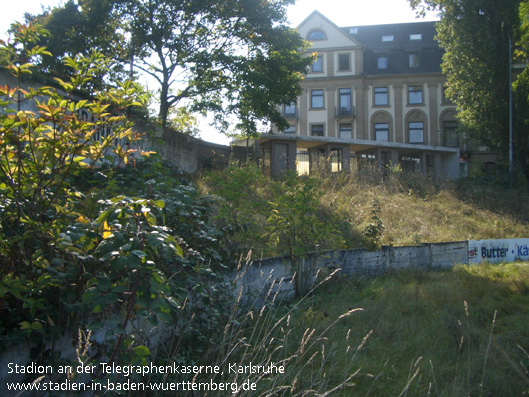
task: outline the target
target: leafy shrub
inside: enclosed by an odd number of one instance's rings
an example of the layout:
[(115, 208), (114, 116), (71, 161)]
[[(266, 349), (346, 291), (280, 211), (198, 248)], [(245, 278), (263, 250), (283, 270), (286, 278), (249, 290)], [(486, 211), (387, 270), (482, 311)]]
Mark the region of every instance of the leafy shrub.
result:
[[(166, 325), (177, 331), (180, 340), (211, 341), (229, 300), (222, 276), (215, 271), (222, 270), (227, 262), (218, 243), (224, 233), (209, 222), (209, 199), (203, 198), (171, 167), (156, 160), (140, 161), (133, 157), (140, 135), (134, 132), (124, 114), (129, 107), (141, 104), (142, 92), (131, 82), (120, 83), (108, 92), (94, 93), (95, 99), (74, 99), (76, 92), (107, 67), (107, 61), (97, 54), (84, 58), (66, 58), (65, 63), (73, 69), (70, 81), (57, 81), (63, 92), (50, 87), (22, 89), (22, 79), (30, 72), (32, 59), (46, 55), (45, 49), (36, 46), (38, 35), (44, 33), (38, 28), (17, 26), (14, 41), (0, 44), (0, 50), (11, 63), (8, 68), (17, 79), (17, 87), (0, 87), (0, 209), (0, 313), (5, 320), (0, 325), (0, 346), (30, 342), (37, 345), (32, 359), (44, 362), (60, 358), (44, 344), (62, 335), (77, 335), (79, 329), (86, 337), (86, 346), (91, 345), (90, 335), (104, 330), (105, 340), (78, 357), (87, 363), (100, 353), (106, 356), (108, 362), (132, 363), (149, 358), (148, 340), (143, 324)], [(91, 117), (83, 117), (88, 109)]]
[[(77, 205), (80, 195), (69, 182), (70, 177), (79, 173), (82, 169), (106, 161), (126, 161), (135, 151), (127, 149), (141, 138), (130, 129), (130, 124), (120, 112), (140, 103), (139, 93), (131, 82), (120, 83), (118, 87), (107, 93), (98, 93), (95, 100), (75, 100), (74, 93), (96, 76), (98, 71), (107, 67), (105, 60), (97, 52), (86, 58), (76, 57), (65, 59), (65, 64), (74, 71), (69, 83), (57, 79), (64, 93), (50, 87), (22, 89), (22, 78), (31, 73), (32, 61), (48, 53), (36, 44), (42, 31), (37, 27), (17, 26), (13, 41), (0, 43), (0, 50), (9, 61), (7, 68), (17, 80), (17, 85), (0, 87), (0, 95), (3, 99), (0, 104), (0, 188), (2, 195), (0, 201), (2, 242), (0, 260), (3, 270), (0, 297), (3, 301), (3, 310), (11, 315), (11, 321), (3, 327), (2, 333), (7, 333), (17, 326), (24, 336), (33, 332), (42, 333), (48, 328), (56, 328), (58, 321), (54, 304), (64, 296), (68, 302), (76, 291), (68, 291), (72, 282), (76, 287), (83, 270), (78, 266), (85, 258), (84, 253), (70, 243), (67, 231), (73, 231), (85, 247), (92, 249), (98, 244), (98, 233), (94, 230), (81, 231), (76, 227), (85, 220)], [(83, 110), (90, 111), (91, 119), (87, 121), (82, 115)], [(102, 133), (111, 129), (114, 135)], [(37, 111), (27, 110), (36, 105)]]
[(282, 251), (288, 252), (289, 256), (295, 260), (302, 258), (321, 247), (333, 246), (335, 242), (339, 246), (344, 244), (340, 234), (334, 227), (332, 223), (327, 221), (319, 214), (323, 192), (319, 188), (318, 180), (311, 177), (299, 177), (294, 173), (289, 173), (284, 181), (275, 183), (273, 197), (270, 203), (271, 207), (270, 215), (267, 221), (267, 230), (271, 243), (275, 246), (282, 247)]
[[(321, 201), (325, 189), (318, 178), (302, 177), (290, 172), (284, 179), (271, 179), (263, 175), (255, 164), (249, 163), (242, 165), (232, 164), (227, 170), (207, 173), (200, 181), (202, 189), (218, 199), (213, 203), (216, 209), (215, 222), (226, 231), (224, 242), (225, 246), (230, 248), (232, 256), (244, 255), (251, 250), (265, 256), (288, 254), (297, 259), (312, 251), (336, 248), (342, 248), (346, 245), (344, 237), (350, 228), (347, 214), (339, 213), (330, 205), (325, 207)], [(341, 225), (339, 230), (335, 225)]]
[(262, 242), (263, 227), (268, 216), (270, 193), (270, 181), (264, 176), (255, 163), (248, 162), (243, 164), (231, 163), (225, 170), (207, 172), (202, 179), (203, 191), (208, 192), (209, 196), (214, 198), (215, 222), (225, 233), (223, 244), (228, 253), (232, 257), (246, 256), (248, 251), (252, 250), (268, 255), (273, 252)]
[(382, 221), (380, 218), (381, 209), (379, 200), (374, 198), (373, 203), (373, 208), (371, 212), (371, 223), (368, 225), (366, 227), (362, 233), (367, 243), (367, 247), (372, 250), (380, 248), (380, 242), (382, 234), (384, 230), (384, 226)]

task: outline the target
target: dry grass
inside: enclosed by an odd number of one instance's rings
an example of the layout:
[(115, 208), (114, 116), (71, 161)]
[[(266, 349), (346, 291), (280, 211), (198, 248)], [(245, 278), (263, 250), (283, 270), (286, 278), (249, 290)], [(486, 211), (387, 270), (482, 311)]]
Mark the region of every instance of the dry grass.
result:
[[(314, 327), (317, 333), (353, 306), (363, 310), (335, 325), (327, 344), (328, 348), (340, 352), (334, 358), (343, 372), (360, 369), (355, 378), (356, 386), (347, 395), (373, 395), (502, 396), (529, 394), (529, 327), (529, 263), (499, 265), (459, 266), (452, 270), (439, 272), (415, 271), (402, 271), (376, 278), (339, 279), (323, 287), (303, 303), (293, 321), (301, 329)], [(351, 363), (349, 352), (362, 344), (362, 348)], [(370, 338), (363, 344), (363, 337), (368, 334)]]
[(334, 208), (351, 215), (353, 219), (352, 227), (359, 231), (364, 230), (370, 221), (373, 200), (378, 199), (381, 207), (380, 219), (385, 227), (379, 242), (384, 245), (409, 245), (426, 242), (436, 242), (519, 237), (529, 236), (529, 195), (526, 188), (508, 189), (501, 187), (480, 186), (477, 181), (435, 182), (420, 175), (390, 175), (386, 180), (368, 180), (349, 177), (326, 177), (324, 184), (325, 194), (321, 204), (333, 203)]
[[(240, 396), (458, 396), (511, 396), (529, 394), (529, 263), (498, 265), (458, 266), (448, 271), (401, 271), (374, 278), (369, 277), (343, 278), (336, 274), (327, 274), (308, 295), (294, 302), (281, 302), (271, 288), (265, 304), (248, 309), (235, 303), (228, 322), (218, 326), (223, 338), (199, 356), (197, 364), (220, 365), (223, 374), (211, 376), (195, 376), (194, 381), (243, 385), (248, 382), (256, 384), (255, 390), (237, 390)], [(267, 365), (271, 363), (284, 366), (284, 373), (229, 373), (228, 366), (234, 363), (245, 365)], [(231, 392), (203, 392), (199, 395), (220, 396), (232, 393)], [(182, 354), (167, 357), (168, 362), (182, 359)], [(182, 381), (182, 375), (173, 380), (171, 376), (164, 381)]]
[[(263, 304), (259, 299), (242, 304), (242, 293), (237, 298), (227, 321), (219, 325), (220, 338), (217, 343), (201, 344), (209, 347), (198, 357), (193, 354), (189, 356), (190, 348), (180, 344), (176, 335), (172, 343), (179, 346), (171, 354), (164, 357), (158, 357), (162, 364), (185, 361), (187, 365), (193, 363), (197, 365), (218, 365), (222, 372), (218, 374), (179, 376), (169, 375), (161, 380), (165, 382), (188, 382), (229, 385), (225, 391), (203, 389), (199, 394), (181, 391), (177, 395), (223, 396), (227, 395), (248, 396), (325, 396), (348, 390), (354, 386), (354, 379), (358, 373), (358, 368), (342, 365), (341, 352), (328, 344), (335, 326), (362, 310), (355, 308), (340, 314), (322, 328), (301, 328), (295, 325), (295, 317), (311, 294), (292, 302), (283, 302), (276, 291), (277, 285), (272, 284), (258, 294), (267, 296)], [(240, 366), (272, 366), (272, 373), (267, 373), (262, 370), (238, 372), (232, 371)], [(335, 274), (329, 274), (320, 280), (311, 292), (312, 293), (331, 279)], [(256, 385), (252, 390), (246, 390), (243, 385)], [(239, 272), (238, 277), (244, 278), (244, 266)], [(350, 354), (350, 359), (360, 351), (360, 347)], [(284, 367), (284, 372), (277, 372), (275, 368)]]
[[(331, 249), (373, 247), (373, 242), (366, 238), (365, 231), (373, 222), (373, 204), (376, 199), (380, 204), (379, 218), (384, 228), (374, 245), (392, 245), (397, 246), (450, 241), (521, 237), (529, 237), (529, 192), (527, 187), (509, 188), (483, 180), (435, 181), (419, 174), (391, 173), (384, 179), (379, 174), (367, 172), (361, 175), (341, 174), (322, 174), (311, 177), (318, 179), (321, 192), (319, 218), (336, 230), (336, 241), (328, 241), (321, 249)], [(260, 255), (269, 256), (282, 255), (286, 253), (269, 245), (270, 236), (266, 235), (266, 223), (271, 211), (269, 203), (274, 197), (274, 185), (281, 182), (262, 176), (254, 166), (243, 167), (213, 172), (196, 181), (202, 191), (220, 198), (217, 220), (221, 226), (232, 225), (237, 231), (225, 245), (237, 247), (239, 254), (252, 250)]]

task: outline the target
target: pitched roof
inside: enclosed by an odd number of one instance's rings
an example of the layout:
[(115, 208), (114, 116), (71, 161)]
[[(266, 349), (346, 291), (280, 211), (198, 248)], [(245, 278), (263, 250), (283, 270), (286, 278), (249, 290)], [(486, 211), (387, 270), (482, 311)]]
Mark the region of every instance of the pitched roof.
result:
[[(345, 27), (340, 28), (359, 42), (365, 46), (364, 53), (364, 72), (369, 75), (420, 73), (441, 73), (442, 50), (435, 39), (436, 32), (435, 27), (436, 22), (414, 22), (406, 23)], [(419, 54), (419, 66), (411, 68), (409, 58), (410, 54)], [(387, 57), (387, 69), (379, 69), (377, 63), (378, 57)]]
[[(321, 13), (319, 11), (315, 10), (307, 17), (300, 23), (296, 29), (299, 32), (303, 32), (301, 31), (309, 29), (313, 26), (309, 26), (315, 21), (319, 21), (315, 23), (326, 25), (328, 29), (329, 28), (336, 31), (339, 35), (343, 35), (343, 37), (348, 43), (351, 42), (355, 44), (353, 45), (359, 46), (361, 45), (356, 39), (355, 37), (349, 34)], [(320, 24), (319, 27), (323, 27)]]
[[(320, 20), (341, 31), (355, 42), (364, 47), (363, 58), (363, 72), (369, 75), (409, 74), (426, 73), (441, 73), (441, 65), (443, 52), (435, 38), (436, 30), (435, 26), (436, 22), (431, 21), (374, 25), (339, 27), (318, 11), (314, 11), (298, 26), (298, 30), (308, 30), (311, 21)], [(387, 68), (378, 68), (378, 60), (381, 56), (387, 58)], [(410, 67), (410, 56), (417, 56), (419, 64), (414, 67)], [(382, 37), (392, 37), (392, 41), (383, 41)]]

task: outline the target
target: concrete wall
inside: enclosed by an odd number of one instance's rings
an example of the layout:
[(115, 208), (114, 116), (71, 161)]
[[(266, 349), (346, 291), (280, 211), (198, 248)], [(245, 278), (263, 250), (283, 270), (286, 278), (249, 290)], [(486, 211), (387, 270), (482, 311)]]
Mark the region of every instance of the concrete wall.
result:
[(197, 140), (197, 163), (198, 169), (209, 168), (223, 168), (229, 165), (230, 159), (232, 155), (232, 148), (229, 146), (217, 144), (200, 140)]
[[(326, 268), (333, 270), (340, 269), (343, 275), (350, 277), (361, 275), (375, 276), (380, 275), (392, 270), (398, 270), (408, 268), (435, 269), (445, 269), (450, 268), (457, 264), (468, 264), (468, 241), (456, 242), (424, 244), (416, 246), (394, 247), (383, 246), (381, 250), (371, 251), (364, 249), (329, 251), (317, 254), (312, 254), (299, 265), (304, 269), (310, 284), (314, 282), (319, 269)], [(294, 269), (288, 257), (279, 257), (255, 260), (249, 265), (243, 267), (236, 278), (237, 291), (243, 294), (246, 303), (260, 304), (269, 297), (281, 298), (292, 298), (295, 294), (296, 286), (296, 277), (299, 277), (299, 269)]]
[(198, 147), (196, 139), (188, 135), (181, 134), (175, 131), (165, 131), (162, 137), (163, 143), (158, 143), (155, 145), (155, 149), (163, 158), (173, 161), (183, 172), (196, 172), (198, 168)]
[[(476, 248), (470, 247), (468, 241), (436, 243), (404, 247), (384, 247), (376, 252), (363, 249), (329, 251), (311, 254), (293, 269), (292, 263), (288, 256), (249, 261), (230, 277), (234, 282), (234, 293), (240, 296), (243, 303), (259, 307), (265, 302), (280, 302), (294, 297), (301, 270), (306, 275), (305, 282), (307, 286), (314, 283), (320, 270), (325, 269), (332, 271), (338, 269), (346, 276), (351, 277), (363, 275), (376, 276), (390, 271), (408, 268), (431, 269), (448, 269), (457, 264), (469, 264), (469, 257)], [(13, 346), (0, 355), (0, 376), (0, 393), (7, 396), (6, 382), (22, 381), (23, 376), (15, 377), (6, 373), (7, 363), (12, 362), (24, 365), (30, 362), (29, 346)], [(76, 358), (71, 336), (66, 336), (55, 342), (64, 358)], [(163, 341), (163, 337), (174, 330), (155, 327), (145, 331), (152, 346)], [(529, 255), (529, 239), (512, 239), (518, 251), (525, 255)], [(104, 331), (91, 335), (94, 341), (104, 341)], [(506, 240), (497, 240), (494, 242), (504, 244)], [(482, 241), (490, 245), (492, 240)]]

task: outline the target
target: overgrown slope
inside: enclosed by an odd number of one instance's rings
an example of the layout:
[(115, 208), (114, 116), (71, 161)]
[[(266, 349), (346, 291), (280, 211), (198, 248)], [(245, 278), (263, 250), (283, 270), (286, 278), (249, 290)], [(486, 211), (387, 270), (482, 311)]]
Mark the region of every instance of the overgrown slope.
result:
[[(283, 180), (275, 180), (263, 176), (253, 164), (247, 164), (243, 166), (233, 165), (225, 171), (215, 171), (204, 174), (197, 182), (203, 192), (218, 197), (216, 221), (221, 225), (234, 227), (227, 244), (241, 255), (251, 249), (258, 255), (271, 256), (287, 253), (293, 248), (289, 245), (302, 245), (305, 250), (315, 250), (365, 247), (372, 248), (382, 245), (412, 245), (417, 243), (519, 237), (529, 237), (529, 195), (526, 186), (509, 188), (488, 179), (464, 179), (456, 182), (436, 181), (418, 174), (406, 174), (397, 169), (392, 170), (384, 179), (375, 173), (365, 173), (361, 175), (337, 174), (296, 177), (291, 175)], [(306, 223), (318, 226), (309, 236), (304, 234), (305, 229), (295, 228), (291, 232), (298, 235), (294, 242), (284, 238), (279, 241), (273, 239), (273, 223), (278, 205), (282, 207), (283, 226)], [(306, 206), (289, 203), (288, 198), (296, 194), (298, 188), (310, 184), (312, 188), (304, 193), (317, 202), (309, 214)], [(316, 217), (309, 221), (308, 216)]]
[[(315, 360), (317, 364), (325, 356), (331, 383), (337, 383), (347, 374), (359, 371), (353, 380), (355, 385), (342, 395), (422, 395), (457, 396), (466, 395), (509, 396), (526, 394), (529, 390), (529, 328), (529, 263), (516, 264), (459, 266), (447, 271), (401, 271), (375, 278), (335, 279), (324, 285), (303, 303), (293, 316), (294, 334), (308, 330), (316, 335), (334, 323), (331, 331), (316, 344), (319, 354)], [(354, 308), (362, 310), (335, 322), (340, 316)]]

